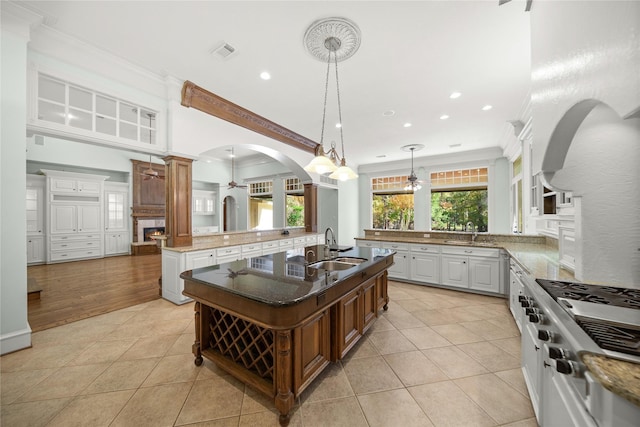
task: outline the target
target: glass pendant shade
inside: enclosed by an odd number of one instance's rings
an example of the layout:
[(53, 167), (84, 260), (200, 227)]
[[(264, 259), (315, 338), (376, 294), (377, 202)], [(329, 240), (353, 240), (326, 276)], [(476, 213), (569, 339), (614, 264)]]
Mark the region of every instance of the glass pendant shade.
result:
[(344, 181), (357, 178), (358, 176), (352, 169), (347, 166), (343, 164), (343, 165), (337, 168), (334, 172), (329, 175), (329, 178), (336, 179), (342, 181)]
[(313, 159), (308, 165), (304, 167), (304, 170), (311, 173), (316, 173), (320, 175), (335, 171), (339, 168), (329, 158), (322, 154), (320, 154)]

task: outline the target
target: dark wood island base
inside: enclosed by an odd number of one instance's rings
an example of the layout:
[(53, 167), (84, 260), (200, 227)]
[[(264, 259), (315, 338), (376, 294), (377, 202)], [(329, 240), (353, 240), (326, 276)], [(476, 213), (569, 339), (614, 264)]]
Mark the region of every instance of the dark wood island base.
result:
[[(195, 300), (195, 341), (192, 347), (196, 366), (202, 365), (204, 357), (211, 360), (219, 367), (253, 388), (274, 399), (275, 406), (280, 413), (279, 424), (287, 427), (295, 400), (330, 363), (342, 359), (374, 322), (382, 310), (386, 310), (388, 302), (387, 283), (387, 268), (394, 262), (392, 253), (385, 256), (370, 257), (371, 261), (364, 263), (352, 273), (332, 276), (311, 276), (296, 283), (278, 279), (277, 274), (265, 277), (264, 272), (250, 272), (250, 259), (213, 267), (184, 272), (181, 276), (185, 282), (184, 294)], [(241, 288), (255, 286), (283, 286), (290, 294), (293, 286), (305, 286), (303, 298), (295, 288), (293, 301), (280, 301), (276, 304), (270, 304), (255, 297), (243, 295)], [(239, 281), (236, 271), (248, 270)], [(229, 279), (220, 287), (222, 275)], [(279, 264), (274, 256), (274, 264)]]

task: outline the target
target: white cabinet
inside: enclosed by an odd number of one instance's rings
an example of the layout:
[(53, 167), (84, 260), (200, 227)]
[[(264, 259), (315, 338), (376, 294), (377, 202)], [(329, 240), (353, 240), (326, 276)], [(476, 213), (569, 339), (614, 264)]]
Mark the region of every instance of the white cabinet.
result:
[(242, 245), (241, 252), (242, 258), (247, 258), (254, 257), (262, 255), (262, 244), (260, 243), (250, 243), (252, 244), (248, 244)]
[(44, 236), (27, 236), (27, 264), (36, 264), (45, 262)]
[(394, 250), (396, 253), (393, 258), (395, 263), (388, 269), (388, 278), (403, 279), (409, 279), (409, 245), (405, 243), (387, 242), (381, 242), (381, 247), (387, 249)]
[(436, 245), (423, 245), (413, 244), (410, 248), (411, 255), (410, 264), (410, 279), (418, 281), (428, 283), (436, 284), (440, 283), (440, 247)]
[(527, 321), (523, 323), (521, 339), (522, 370), (532, 404), (537, 417), (539, 420), (539, 410), (540, 394), (541, 376), (540, 367), (543, 367), (542, 362), (543, 352), (542, 345), (537, 336), (538, 332), (534, 324)]
[(372, 241), (364, 240), (357, 240), (357, 246), (360, 247), (379, 248), (381, 247), (381, 243), (380, 241), (376, 241), (370, 240)]
[(128, 232), (112, 232), (108, 233), (105, 233), (105, 255), (111, 255), (128, 254), (130, 246), (130, 237)]
[(190, 252), (186, 253), (186, 260), (185, 269), (188, 270), (216, 265), (216, 249), (211, 249), (209, 250), (205, 250)]
[(278, 245), (281, 252), (286, 250), (293, 249), (294, 245), (293, 239), (289, 238), (290, 239), (282, 239), (278, 241), (279, 245)]
[(509, 294), (510, 300), (509, 304), (510, 310), (518, 328), (522, 334), (522, 326), (524, 318), (524, 312), (519, 297), (524, 295), (524, 285), (522, 281), (525, 280), (524, 273), (520, 267), (513, 260), (511, 261)]
[(559, 236), (558, 240), (559, 250), (559, 264), (563, 267), (573, 272), (575, 271), (575, 258), (576, 254), (575, 235), (575, 231), (574, 227), (566, 226), (559, 226)]
[(45, 213), (44, 202), (45, 202), (44, 195), (45, 180), (43, 176), (31, 175), (27, 175), (26, 200), (26, 227), (27, 235), (44, 235), (44, 217)]
[(74, 178), (68, 178), (54, 177), (50, 179), (49, 191), (53, 193), (90, 194), (100, 194), (102, 190), (102, 183), (97, 181)]
[(99, 205), (63, 204), (51, 204), (50, 209), (50, 234), (65, 234), (91, 232), (91, 233), (101, 231), (101, 208)]
[(127, 213), (129, 209), (128, 184), (124, 183), (105, 183), (104, 196), (104, 225), (105, 255), (129, 254), (131, 237), (129, 231), (129, 223)]
[(496, 249), (461, 247), (453, 246), (443, 246), (441, 260), (441, 283), (445, 285), (463, 288), (467, 288), (492, 293), (501, 293), (501, 288), (500, 283), (501, 279), (500, 270), (500, 250)]
[(241, 258), (241, 246), (232, 246), (226, 247), (216, 249), (216, 264), (220, 264), (237, 260)]
[(295, 237), (293, 240), (293, 247), (295, 248), (299, 248), (307, 246), (307, 238), (304, 236), (300, 237)]
[(162, 297), (178, 305), (192, 301), (181, 293), (184, 289), (184, 280), (180, 278), (180, 274), (184, 271), (188, 270), (186, 263), (186, 257), (187, 253), (181, 252), (176, 252), (163, 247), (162, 254)]
[[(109, 177), (105, 176), (48, 170), (41, 170), (47, 177), (47, 197), (46, 212), (48, 232), (47, 262), (57, 262), (87, 258), (96, 258), (103, 257), (105, 252), (104, 219), (104, 181)], [(110, 247), (118, 245), (116, 237), (110, 243)]]
[(265, 255), (280, 252), (280, 249), (279, 244), (277, 240), (272, 240), (274, 241), (266, 241), (262, 243), (262, 254)]
[(212, 191), (197, 190), (193, 190), (192, 195), (192, 211), (193, 215), (214, 215), (216, 211), (215, 209), (216, 199), (216, 192)]

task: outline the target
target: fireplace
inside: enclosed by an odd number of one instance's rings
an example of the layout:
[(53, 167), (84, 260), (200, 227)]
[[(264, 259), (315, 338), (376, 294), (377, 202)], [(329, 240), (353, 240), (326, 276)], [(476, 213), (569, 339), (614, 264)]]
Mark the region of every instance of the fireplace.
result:
[(144, 241), (153, 241), (152, 236), (155, 236), (164, 235), (165, 229), (165, 227), (144, 227), (143, 230)]

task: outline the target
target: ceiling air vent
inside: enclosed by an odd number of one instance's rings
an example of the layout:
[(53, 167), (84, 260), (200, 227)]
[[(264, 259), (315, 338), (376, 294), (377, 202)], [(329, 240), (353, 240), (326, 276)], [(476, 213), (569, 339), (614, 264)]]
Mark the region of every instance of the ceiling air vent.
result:
[(226, 59), (233, 54), (236, 50), (234, 47), (229, 44), (225, 42), (224, 41), (221, 45), (215, 48), (211, 51), (211, 54), (218, 57), (222, 59)]

